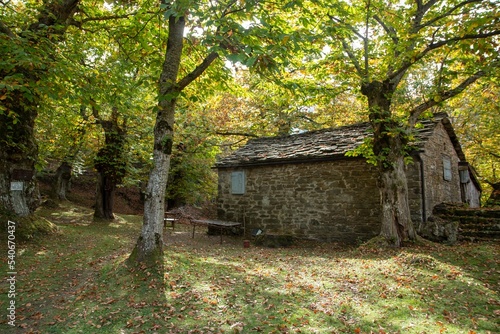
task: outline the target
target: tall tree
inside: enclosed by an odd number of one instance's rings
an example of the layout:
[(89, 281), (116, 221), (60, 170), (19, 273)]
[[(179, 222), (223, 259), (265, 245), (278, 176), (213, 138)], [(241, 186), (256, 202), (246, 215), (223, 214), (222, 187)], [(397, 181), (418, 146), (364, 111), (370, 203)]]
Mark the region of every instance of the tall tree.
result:
[[(21, 216), (27, 216), (34, 212), (38, 202), (38, 190), (35, 178), (35, 165), (37, 161), (38, 147), (34, 138), (34, 127), (43, 88), (42, 80), (51, 67), (51, 58), (54, 54), (53, 45), (61, 40), (79, 4), (79, 0), (66, 0), (62, 1), (46, 1), (40, 6), (36, 8), (36, 17), (25, 16), (21, 18), (10, 10), (0, 21), (0, 84), (0, 132), (2, 136), (0, 147), (0, 201), (3, 209)], [(19, 186), (12, 186), (15, 182)]]
[(104, 146), (98, 152), (94, 162), (94, 166), (98, 173), (94, 217), (113, 221), (114, 217), (113, 211), (116, 186), (120, 184), (125, 176), (127, 167), (126, 156), (126, 144), (127, 126), (125, 116), (120, 123), (119, 116), (119, 112), (117, 107), (113, 107), (109, 119), (104, 119), (100, 116), (97, 108), (93, 105), (93, 113), (94, 117), (104, 130), (105, 140)]
[[(417, 122), (424, 112), (459, 94), (480, 78), (498, 70), (500, 22), (496, 1), (482, 0), (427, 0), (396, 1), (388, 0), (364, 0), (360, 1), (341, 1), (333, 3), (322, 2), (321, 6), (309, 11), (323, 18), (321, 27), (330, 50), (321, 62), (327, 65), (333, 80), (357, 86), (367, 101), (367, 111), (373, 130), (373, 152), (376, 156), (379, 170), (382, 219), (381, 235), (392, 245), (400, 247), (402, 240), (415, 239), (416, 233), (410, 217), (407, 184), (404, 161), (409, 131)], [(417, 79), (423, 68), (427, 72), (424, 81)]]
[[(262, 18), (262, 14), (268, 15), (269, 9), (264, 1), (248, 1), (226, 0), (217, 2), (207, 1), (163, 1), (161, 7), (165, 9), (165, 17), (168, 22), (168, 33), (165, 56), (159, 80), (159, 101), (156, 107), (156, 119), (154, 132), (153, 165), (145, 193), (144, 221), (141, 234), (129, 259), (130, 263), (146, 262), (153, 265), (159, 261), (163, 253), (163, 240), (162, 233), (165, 204), (165, 193), (172, 149), (174, 145), (173, 136), (176, 106), (186, 87), (210, 70), (220, 55), (227, 55), (231, 61), (240, 62), (252, 67), (264, 70), (275, 65), (272, 54), (277, 49), (276, 44), (270, 42), (273, 38), (271, 32), (272, 26)], [(200, 54), (204, 55), (198, 64), (187, 65), (192, 58), (197, 59)], [(185, 40), (189, 42), (189, 55), (185, 53)]]
[(210, 53), (201, 64), (179, 82), (177, 78), (179, 73), (184, 43), (184, 33), (188, 8), (184, 8), (176, 2), (172, 3), (167, 2), (162, 4), (167, 11), (165, 15), (168, 20), (168, 38), (163, 69), (159, 79), (159, 92), (160, 100), (158, 104), (154, 133), (154, 148), (153, 155), (154, 165), (150, 175), (145, 194), (144, 220), (142, 231), (129, 260), (139, 262), (146, 262), (154, 264), (163, 256), (163, 242), (162, 233), (165, 205), (165, 191), (167, 184), (167, 177), (170, 165), (170, 157), (172, 152), (176, 102), (179, 94), (183, 89), (202, 74), (219, 55), (214, 52)]

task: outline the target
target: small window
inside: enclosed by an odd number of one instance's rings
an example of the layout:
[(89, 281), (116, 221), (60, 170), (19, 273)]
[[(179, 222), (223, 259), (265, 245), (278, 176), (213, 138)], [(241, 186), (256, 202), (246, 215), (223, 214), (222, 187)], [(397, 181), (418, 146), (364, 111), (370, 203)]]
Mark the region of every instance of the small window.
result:
[(243, 171), (235, 171), (237, 172), (232, 172), (231, 177), (231, 193), (234, 194), (245, 194), (245, 172)]
[(443, 176), (444, 180), (449, 181), (453, 180), (452, 179), (452, 176), (451, 161), (449, 157), (443, 157)]

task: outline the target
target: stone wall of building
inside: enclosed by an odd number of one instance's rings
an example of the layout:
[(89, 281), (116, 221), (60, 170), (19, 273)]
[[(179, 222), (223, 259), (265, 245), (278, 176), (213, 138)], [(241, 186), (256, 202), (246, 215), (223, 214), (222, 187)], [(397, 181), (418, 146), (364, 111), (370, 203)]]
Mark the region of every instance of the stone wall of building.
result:
[[(219, 168), (218, 215), (220, 219), (243, 222), (244, 216), (247, 234), (253, 229), (259, 228), (269, 233), (282, 234), (311, 239), (352, 243), (371, 238), (380, 232), (380, 212), (379, 193), (376, 183), (376, 168), (368, 164), (363, 159), (345, 159), (328, 162), (272, 165), (241, 168)], [(233, 171), (245, 171), (245, 194), (231, 194), (231, 176)]]
[[(462, 202), (461, 195), (459, 171), (459, 159), (448, 134), (440, 122), (434, 130), (434, 134), (425, 145), (424, 152), (420, 154), (424, 170), (425, 190), (425, 199), (426, 217), (431, 216), (433, 208), (437, 205), (444, 202)], [(444, 159), (450, 160), (451, 173), (451, 179), (446, 180), (444, 176)]]
[(421, 163), (419, 158), (415, 156), (412, 163), (408, 164), (406, 167), (406, 171), (408, 188), (408, 192), (409, 204), (411, 213), (411, 217), (415, 227), (418, 229), (423, 220), (422, 189), (422, 181), (420, 169), (421, 169)]

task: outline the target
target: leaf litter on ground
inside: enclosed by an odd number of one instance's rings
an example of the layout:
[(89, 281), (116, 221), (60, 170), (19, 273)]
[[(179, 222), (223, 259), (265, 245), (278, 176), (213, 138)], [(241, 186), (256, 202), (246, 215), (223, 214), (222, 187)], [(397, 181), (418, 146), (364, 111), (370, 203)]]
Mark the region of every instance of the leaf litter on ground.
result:
[[(381, 248), (377, 241), (356, 247), (306, 242), (287, 248), (243, 248), (241, 238), (226, 236), (221, 246), (218, 237), (210, 237), (199, 231), (192, 240), (189, 227), (181, 226), (175, 231), (165, 231), (165, 254), (162, 274), (144, 267), (129, 268), (124, 263), (140, 231), (141, 216), (122, 216), (111, 224), (93, 223), (87, 209), (71, 210), (73, 220), (79, 211), (83, 218), (76, 224), (60, 223), (60, 234), (20, 246), (23, 250), (19, 258), (18, 307), (18, 329), (20, 333), (79, 333), (83, 332), (122, 333), (155, 332), (160, 333), (393, 333), (494, 333), (498, 329), (499, 301), (499, 246), (494, 243), (463, 243), (453, 246), (445, 246), (424, 242), (397, 250)], [(8, 301), (2, 295), (1, 308)]]

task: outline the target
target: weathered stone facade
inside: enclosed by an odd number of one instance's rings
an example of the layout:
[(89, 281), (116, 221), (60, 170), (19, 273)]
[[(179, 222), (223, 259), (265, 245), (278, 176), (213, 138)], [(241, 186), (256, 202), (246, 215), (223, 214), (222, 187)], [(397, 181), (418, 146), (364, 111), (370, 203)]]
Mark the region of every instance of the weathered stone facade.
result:
[[(433, 136), (430, 137), (425, 144), (423, 152), (419, 153), (422, 161), (423, 173), (425, 176), (425, 199), (426, 217), (430, 216), (435, 205), (444, 202), (461, 202), (460, 180), (458, 168), (460, 160), (447, 132), (444, 128), (443, 123), (438, 123), (435, 128)], [(446, 180), (444, 174), (444, 162), (449, 158), (451, 171), (449, 180)]]
[[(268, 233), (285, 234), (299, 237), (329, 241), (355, 242), (359, 240), (365, 240), (376, 235), (380, 227), (379, 215), (380, 211), (378, 190), (376, 186), (376, 172), (374, 167), (365, 163), (363, 159), (350, 159), (331, 162), (324, 162), (259, 166), (242, 169), (219, 169), (219, 187), (218, 216), (224, 220), (242, 221), (244, 215), (247, 231), (258, 227)], [(231, 173), (236, 170), (244, 170), (246, 182), (245, 194), (231, 194)]]
[[(286, 137), (264, 138), (252, 141), (234, 154), (218, 163), (219, 184), (218, 195), (218, 218), (225, 220), (245, 222), (247, 233), (253, 229), (261, 229), (268, 233), (294, 236), (312, 239), (350, 243), (366, 240), (380, 233), (380, 196), (377, 184), (377, 169), (363, 159), (346, 157), (344, 153), (360, 144), (369, 132), (366, 123), (352, 126), (325, 130)], [(426, 122), (416, 135), (415, 149), (413, 154), (414, 162), (407, 166), (409, 200), (412, 218), (418, 230), (431, 214), (435, 205), (444, 202), (460, 202), (462, 198), (459, 168), (459, 162), (465, 163), (465, 158), (447, 118), (441, 117), (436, 120)], [(234, 189), (235, 175), (240, 178), (238, 188)]]

